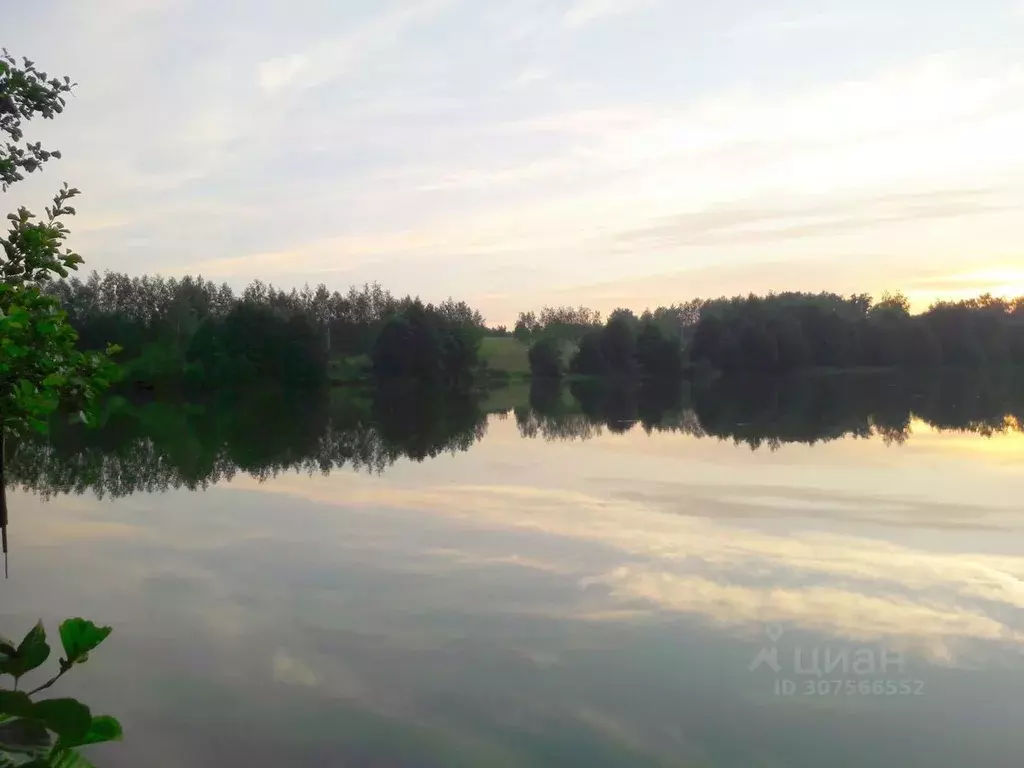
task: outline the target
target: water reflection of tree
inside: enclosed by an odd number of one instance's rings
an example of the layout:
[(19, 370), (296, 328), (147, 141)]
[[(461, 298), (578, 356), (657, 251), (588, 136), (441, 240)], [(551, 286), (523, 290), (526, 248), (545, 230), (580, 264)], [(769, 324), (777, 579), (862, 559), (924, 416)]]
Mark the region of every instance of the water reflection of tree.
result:
[[(241, 400), (212, 401), (200, 404), (118, 401), (109, 408), (102, 427), (91, 431), (56, 422), (48, 439), (32, 438), (9, 447), (7, 480), (45, 495), (92, 492), (113, 497), (178, 488), (203, 489), (241, 473), (263, 480), (287, 471), (321, 475), (343, 467), (378, 474), (403, 458), (416, 461), (469, 449), (486, 432), (487, 416), (476, 395), (417, 388), (388, 388), (360, 394), (347, 390), (297, 395), (281, 392), (253, 394)], [(893, 446), (908, 440), (912, 419), (920, 419), (937, 429), (987, 435), (1024, 430), (1024, 374), (1000, 371), (925, 377), (902, 375), (843, 375), (781, 379), (720, 380), (708, 385), (661, 385), (651, 382), (575, 382), (568, 387), (537, 379), (531, 386), (529, 402), (513, 410), (521, 435), (549, 440), (585, 440), (605, 434), (641, 429), (648, 433), (677, 433), (773, 450), (789, 442), (810, 445), (846, 437), (877, 438)]]
[(919, 419), (940, 430), (956, 430), (987, 435), (1022, 429), (1024, 422), (1024, 376), (1012, 370), (960, 372), (940, 376), (888, 375), (831, 375), (815, 377), (721, 379), (703, 386), (662, 386), (624, 382), (573, 382), (569, 396), (552, 388), (531, 391), (531, 408), (517, 410), (517, 421), (522, 435), (553, 440), (590, 439), (605, 429), (620, 432), (640, 426), (647, 432), (678, 432), (699, 437), (710, 437), (773, 451), (786, 443), (813, 445), (846, 437), (882, 439), (887, 445), (902, 444), (910, 437), (912, 419)]
[(563, 390), (558, 380), (544, 379), (535, 379), (531, 384), (529, 405), (524, 404), (514, 409), (517, 426), (522, 436), (532, 438), (540, 436), (547, 440), (563, 440), (588, 439), (599, 436), (603, 431), (603, 424), (592, 420), (589, 416), (579, 411), (571, 396)]
[(130, 403), (119, 401), (111, 407), (101, 428), (88, 431), (61, 423), (55, 424), (48, 439), (29, 439), (15, 446), (7, 472), (9, 482), (35, 490), (45, 496), (92, 491), (101, 496), (121, 497), (136, 492), (153, 492), (179, 488), (203, 489), (241, 473), (263, 480), (287, 471), (325, 474), (342, 467), (379, 474), (403, 457), (419, 461), (447, 452), (465, 451), (485, 434), (486, 418), (475, 395), (410, 388), (362, 394), (266, 392), (245, 398), (195, 404), (160, 402)]
[(468, 450), (474, 443), (483, 438), (486, 431), (486, 419), (476, 398), (470, 395), (452, 390), (437, 391), (420, 387), (410, 389), (409, 385), (400, 385), (396, 388), (378, 389), (373, 400), (372, 412), (374, 425), (381, 439), (382, 449), (393, 462), (402, 456), (418, 461), (435, 457), (442, 453), (454, 453)]

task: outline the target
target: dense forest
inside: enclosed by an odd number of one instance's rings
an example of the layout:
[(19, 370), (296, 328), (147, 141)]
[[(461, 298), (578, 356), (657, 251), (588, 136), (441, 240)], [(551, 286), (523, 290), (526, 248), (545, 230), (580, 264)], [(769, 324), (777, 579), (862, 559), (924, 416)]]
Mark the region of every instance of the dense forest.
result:
[(584, 440), (608, 431), (618, 433), (639, 429), (727, 441), (755, 449), (777, 450), (788, 444), (814, 444), (848, 437), (880, 439), (895, 446), (912, 438), (912, 419), (920, 419), (934, 428), (987, 435), (1024, 430), (1024, 372), (1006, 368), (986, 372), (952, 371), (940, 376), (900, 373), (736, 380), (699, 385), (646, 381), (581, 379), (566, 385), (547, 379), (534, 379), (524, 401), (495, 409), (473, 391), (379, 387), (354, 398), (347, 390), (321, 391), (302, 398), (283, 391), (189, 403), (155, 399), (133, 402), (118, 397), (109, 402), (101, 424), (95, 430), (59, 422), (47, 437), (31, 434), (13, 443), (8, 471), (10, 482), (46, 495), (90, 492), (113, 497), (178, 488), (201, 489), (243, 473), (263, 481), (284, 472), (325, 474), (343, 468), (380, 474), (401, 459), (419, 461), (445, 453), (466, 451), (485, 436), (490, 418), (506, 418), (512, 413), (521, 436), (549, 440)]
[(228, 287), (199, 278), (130, 277), (122, 273), (92, 273), (85, 281), (75, 278), (51, 282), (45, 287), (60, 300), (84, 348), (98, 348), (112, 341), (122, 348), (119, 356), (128, 383), (147, 384), (174, 382), (209, 388), (249, 384), (311, 385), (327, 381), (330, 360), (360, 361), (378, 377), (410, 377), (434, 383), (455, 384), (464, 382), (478, 364), (476, 355), (484, 329), (482, 316), (463, 302), (449, 300), (434, 306), (411, 297), (397, 298), (376, 284), (333, 293), (324, 286), (286, 292), (255, 280), (238, 296)]
[(538, 317), (531, 313), (521, 314), (512, 335), (531, 343), (530, 365), (535, 375), (558, 376), (565, 372), (590, 376), (612, 375), (648, 378), (676, 378), (687, 368), (705, 368), (727, 373), (782, 374), (809, 368), (906, 367), (916, 368), (1024, 364), (1024, 296), (1011, 301), (985, 295), (971, 300), (935, 302), (925, 313), (912, 315), (905, 296), (885, 294), (877, 303), (868, 295), (839, 296), (835, 294), (783, 293), (767, 295), (699, 300), (636, 314), (628, 309), (617, 309), (603, 325), (599, 316), (587, 310), (546, 310)]
[[(93, 273), (86, 279), (56, 280), (45, 286), (65, 307), (83, 350), (118, 344), (126, 383), (147, 386), (174, 383), (202, 390), (255, 384), (318, 385), (330, 379), (349, 381), (402, 379), (464, 389), (488, 376), (522, 373), (544, 378), (601, 377), (674, 380), (703, 371), (750, 375), (783, 374), (814, 368), (985, 366), (1024, 364), (1024, 297), (1011, 301), (988, 296), (956, 302), (937, 302), (922, 314), (911, 315), (906, 297), (886, 294), (877, 302), (867, 295), (789, 293), (692, 301), (637, 313), (618, 308), (604, 321), (599, 312), (583, 307), (546, 307), (539, 314), (522, 312), (511, 332), (504, 327), (488, 328), (481, 313), (464, 302), (425, 303), (416, 297), (398, 298), (375, 283), (343, 294), (321, 286), (287, 291), (256, 281), (239, 294), (201, 278), (130, 277), (122, 273)], [(527, 350), (522, 371), (504, 371), (481, 351), (486, 342), (512, 343)]]

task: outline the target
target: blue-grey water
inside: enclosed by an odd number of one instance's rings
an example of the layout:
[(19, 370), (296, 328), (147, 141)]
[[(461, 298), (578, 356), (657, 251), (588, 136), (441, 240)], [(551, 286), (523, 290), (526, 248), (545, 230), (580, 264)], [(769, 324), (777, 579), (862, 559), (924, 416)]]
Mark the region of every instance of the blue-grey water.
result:
[[(126, 741), (88, 751), (97, 766), (702, 766), (806, 768), (833, 766), (1021, 766), (1024, 756), (1024, 436), (1013, 416), (997, 430), (942, 430), (913, 415), (896, 441), (877, 429), (812, 444), (784, 441), (757, 449), (690, 430), (645, 431), (642, 426), (589, 424), (559, 435), (530, 426), (530, 410), (483, 415), (468, 445), (417, 461), (401, 454), (379, 467), (227, 472), (193, 491), (175, 484), (98, 497), (96, 476), (69, 494), (41, 482), (10, 492), (9, 578), (0, 584), (2, 633), (16, 635), (40, 617), (50, 626), (78, 614), (114, 627), (112, 638), (60, 684), (60, 690), (122, 719)], [(120, 473), (145, 440), (103, 472)]]

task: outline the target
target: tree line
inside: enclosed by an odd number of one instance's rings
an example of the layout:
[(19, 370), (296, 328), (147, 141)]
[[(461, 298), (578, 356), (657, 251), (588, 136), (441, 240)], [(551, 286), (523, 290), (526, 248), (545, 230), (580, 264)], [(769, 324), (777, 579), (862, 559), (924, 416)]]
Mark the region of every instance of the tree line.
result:
[(936, 302), (923, 313), (911, 316), (907, 299), (900, 294), (886, 295), (875, 304), (868, 295), (845, 297), (828, 294), (814, 295), (793, 293), (762, 297), (753, 296), (716, 303), (708, 307), (695, 328), (689, 349), (690, 359), (726, 371), (777, 373), (813, 366), (842, 368), (857, 367), (912, 367), (1004, 365), (1024, 363), (1024, 296), (1010, 302), (987, 294), (970, 300)]
[[(41, 218), (22, 207), (8, 217), (12, 225), (0, 242), (0, 398), (4, 406), (1, 430), (43, 429), (59, 404), (90, 420), (100, 396), (116, 376), (130, 384), (153, 386), (167, 381), (203, 389), (271, 384), (318, 385), (329, 379), (373, 375), (378, 382), (405, 380), (457, 388), (468, 387), (486, 367), (480, 348), (484, 336), (513, 336), (529, 346), (529, 367), (534, 376), (557, 379), (564, 375), (672, 380), (702, 369), (744, 374), (787, 373), (807, 368), (980, 366), (1024, 363), (1024, 296), (1011, 301), (986, 295), (966, 301), (937, 302), (921, 315), (912, 315), (902, 294), (882, 296), (795, 293), (694, 300), (642, 312), (617, 308), (605, 322), (599, 312), (583, 307), (549, 307), (520, 314), (511, 333), (506, 327), (488, 328), (481, 313), (464, 302), (425, 303), (417, 297), (398, 298), (375, 283), (341, 293), (322, 286), (284, 291), (256, 280), (237, 296), (229, 286), (190, 276), (179, 279), (94, 272), (84, 280), (72, 275), (84, 260), (65, 245), (77, 190), (64, 185)], [(69, 78), (50, 78), (27, 59), (22, 65), (5, 52), (0, 59), (0, 132), (8, 139), (0, 149), (0, 189), (5, 190), (61, 154), (24, 138), (25, 123), (60, 114), (73, 87)], [(117, 346), (117, 366), (101, 349)]]
[(43, 283), (46, 291), (58, 299), (79, 336), (80, 349), (96, 349), (114, 341), (120, 348), (128, 379), (139, 383), (172, 380), (221, 385), (255, 381), (305, 384), (325, 381), (331, 359), (358, 360), (377, 379), (401, 378), (467, 387), (484, 366), (479, 349), (483, 337), (510, 335), (528, 345), (531, 374), (548, 378), (573, 376), (677, 379), (702, 369), (745, 374), (784, 374), (808, 368), (919, 367), (1024, 364), (1024, 297), (1008, 300), (985, 295), (969, 300), (936, 302), (923, 313), (912, 316), (905, 296), (886, 294), (876, 302), (867, 294), (789, 293), (695, 300), (636, 313), (620, 307), (603, 320), (600, 312), (583, 307), (546, 307), (539, 313), (521, 313), (511, 333), (505, 327), (488, 328), (481, 313), (463, 301), (447, 300), (435, 305), (410, 296), (399, 298), (375, 283), (341, 293), (322, 285), (286, 291), (256, 280), (240, 293), (199, 277), (168, 278), (94, 272), (83, 281), (75, 277)]
[(478, 362), (476, 355), (485, 324), (481, 314), (464, 303), (450, 299), (434, 305), (410, 296), (399, 298), (375, 283), (343, 293), (330, 291), (323, 285), (285, 291), (257, 280), (236, 295), (229, 286), (190, 276), (181, 279), (94, 272), (84, 280), (75, 277), (46, 283), (45, 289), (59, 300), (77, 331), (82, 348), (94, 348), (115, 339), (121, 348), (119, 359), (130, 382), (186, 381), (197, 385), (255, 383), (311, 384), (326, 380), (331, 358), (362, 357), (378, 377), (408, 377), (445, 383), (462, 383), (469, 378)]
[(1024, 296), (1010, 301), (987, 294), (969, 300), (938, 301), (921, 314), (911, 315), (909, 301), (901, 294), (885, 294), (878, 302), (866, 294), (842, 296), (833, 293), (786, 293), (700, 300), (649, 310), (638, 316), (630, 309), (616, 309), (603, 324), (600, 315), (585, 309), (546, 309), (539, 315), (521, 313), (513, 334), (530, 344), (530, 362), (533, 375), (556, 378), (564, 374), (677, 379), (688, 370), (710, 369), (726, 373), (783, 374), (809, 368), (981, 366), (1024, 365)]

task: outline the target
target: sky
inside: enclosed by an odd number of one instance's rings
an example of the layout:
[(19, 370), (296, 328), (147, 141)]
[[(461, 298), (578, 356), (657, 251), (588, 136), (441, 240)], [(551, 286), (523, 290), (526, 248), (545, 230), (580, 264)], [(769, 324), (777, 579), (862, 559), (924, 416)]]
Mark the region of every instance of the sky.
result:
[(28, 135), (63, 151), (64, 158), (3, 195), (6, 208), (41, 206), (64, 179), (82, 190), (71, 242), (92, 269), (170, 275), (196, 274), (240, 288), (256, 278), (284, 287), (323, 283), (333, 290), (376, 280), (395, 293), (468, 300), (493, 323), (512, 323), (518, 312), (551, 304), (643, 308), (692, 298), (774, 290), (904, 291), (919, 310), (938, 297), (1024, 294), (1024, 0), (774, 0), (255, 0), (245, 3), (216, 0), (2, 0), (4, 24), (0, 45), (80, 84), (59, 120), (34, 123)]

